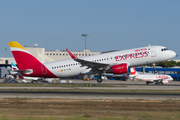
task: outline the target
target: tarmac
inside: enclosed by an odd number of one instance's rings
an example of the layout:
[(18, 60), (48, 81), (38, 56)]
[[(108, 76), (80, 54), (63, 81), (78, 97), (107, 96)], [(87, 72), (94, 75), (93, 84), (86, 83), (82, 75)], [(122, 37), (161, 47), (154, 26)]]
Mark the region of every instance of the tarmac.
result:
[[(100, 99), (121, 100), (140, 100), (138, 99), (145, 100), (180, 100), (180, 81), (175, 81), (169, 82), (169, 85), (156, 85), (153, 83), (148, 85), (147, 86), (145, 82), (139, 81), (129, 81), (131, 80), (126, 81), (110, 80), (105, 80), (101, 83), (98, 83), (94, 80), (90, 81), (76, 80), (72, 80), (74, 85), (75, 84), (83, 84), (87, 86), (81, 87), (0, 87), (0, 98), (34, 98), (63, 99)], [(172, 90), (179, 91), (179, 93), (172, 93), (174, 94), (166, 93), (113, 93), (103, 92), (105, 93), (97, 92), (83, 92), (83, 90), (88, 90), (86, 89), (92, 90), (96, 89), (97, 90), (103, 90), (101, 89), (110, 90)], [(70, 89), (75, 89), (82, 90), (82, 92), (51, 92), (47, 90), (51, 90), (53, 89), (65, 89), (63, 90)], [(36, 89), (41, 89), (46, 90), (42, 92), (36, 91), (8, 91), (8, 89)], [(105, 85), (111, 85), (116, 87), (97, 87), (95, 86), (100, 84)], [(20, 83), (20, 79), (19, 82), (13, 84), (17, 84)], [(59, 83), (52, 83), (55, 84), (61, 84)], [(1, 83), (4, 80), (0, 80)]]

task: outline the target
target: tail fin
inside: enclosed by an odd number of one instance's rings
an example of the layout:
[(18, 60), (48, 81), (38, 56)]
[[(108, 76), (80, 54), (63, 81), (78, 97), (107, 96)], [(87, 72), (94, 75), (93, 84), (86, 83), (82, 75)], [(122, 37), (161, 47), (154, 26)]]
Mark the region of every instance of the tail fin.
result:
[(13, 42), (8, 42), (10, 48), (13, 55), (18, 66), (20, 70), (24, 68), (30, 66), (32, 66), (37, 65), (42, 63), (37, 59), (23, 47), (16, 41), (11, 41)]
[(12, 70), (19, 70), (17, 66), (12, 62), (11, 63)]
[(131, 75), (137, 75), (138, 74), (135, 68), (133, 67), (131, 68), (130, 69)]

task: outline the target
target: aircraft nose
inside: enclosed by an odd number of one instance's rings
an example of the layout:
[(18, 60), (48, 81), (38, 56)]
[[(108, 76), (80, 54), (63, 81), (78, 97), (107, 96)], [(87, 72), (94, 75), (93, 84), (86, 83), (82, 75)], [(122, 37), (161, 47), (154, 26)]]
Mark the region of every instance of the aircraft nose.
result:
[(172, 52), (171, 50), (170, 55), (173, 59), (176, 55), (177, 54), (173, 51)]

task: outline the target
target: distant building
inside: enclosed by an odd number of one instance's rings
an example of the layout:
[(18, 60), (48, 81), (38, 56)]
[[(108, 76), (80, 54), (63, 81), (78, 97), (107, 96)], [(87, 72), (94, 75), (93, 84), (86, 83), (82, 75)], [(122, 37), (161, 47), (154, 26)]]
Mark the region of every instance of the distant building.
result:
[[(37, 47), (33, 46), (35, 47), (26, 47), (24, 48), (28, 51), (40, 61), (44, 63), (47, 62), (57, 61), (58, 60), (71, 59), (71, 58), (66, 50), (62, 50), (50, 51), (45, 51), (45, 48), (39, 48), (36, 46)], [(86, 50), (86, 56), (85, 54), (85, 50), (83, 51), (76, 51), (71, 53), (75, 54), (79, 57), (90, 56), (98, 54), (102, 53), (100, 52), (91, 52), (90, 50)], [(12, 62), (16, 63), (14, 59), (15, 58), (0, 58), (0, 64), (10, 64)]]
[[(71, 59), (71, 58), (68, 53), (67, 51), (63, 50), (64, 51), (57, 50), (55, 51), (46, 51), (44, 55), (45, 56), (44, 60), (45, 58), (45, 62), (57, 61), (58, 60)], [(102, 53), (100, 52), (91, 52), (90, 50), (86, 50), (86, 55), (85, 53), (85, 49), (83, 52), (79, 51), (71, 52), (74, 54), (79, 57), (90, 56), (98, 54)]]

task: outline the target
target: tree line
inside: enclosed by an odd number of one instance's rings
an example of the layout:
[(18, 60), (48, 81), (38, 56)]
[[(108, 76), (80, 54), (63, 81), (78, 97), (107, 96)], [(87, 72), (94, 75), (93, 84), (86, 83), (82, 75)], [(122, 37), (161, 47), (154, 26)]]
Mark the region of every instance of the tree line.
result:
[[(177, 61), (169, 60), (171, 61), (166, 61), (158, 63), (156, 63), (156, 66), (160, 66), (164, 68), (172, 67), (179, 66), (180, 66), (180, 62), (175, 62)], [(149, 65), (149, 66), (153, 66), (151, 65), (153, 64)]]

